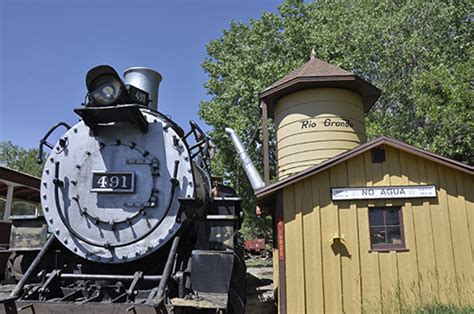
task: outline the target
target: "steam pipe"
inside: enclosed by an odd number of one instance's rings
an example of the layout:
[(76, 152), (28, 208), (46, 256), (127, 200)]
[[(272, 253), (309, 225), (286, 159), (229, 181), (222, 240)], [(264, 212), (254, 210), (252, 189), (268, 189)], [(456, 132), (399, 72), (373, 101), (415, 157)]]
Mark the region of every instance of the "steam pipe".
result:
[(265, 184), (257, 170), (254, 165), (236, 133), (233, 129), (229, 128), (225, 128), (226, 132), (232, 141), (239, 157), (241, 161), (242, 165), (247, 176), (254, 191), (261, 189), (265, 186)]

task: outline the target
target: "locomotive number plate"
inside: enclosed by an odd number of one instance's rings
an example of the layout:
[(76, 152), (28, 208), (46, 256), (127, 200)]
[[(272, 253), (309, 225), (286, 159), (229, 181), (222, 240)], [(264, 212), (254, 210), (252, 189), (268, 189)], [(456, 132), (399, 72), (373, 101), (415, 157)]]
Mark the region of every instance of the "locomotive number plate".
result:
[(135, 176), (133, 172), (108, 172), (92, 171), (92, 187), (91, 191), (99, 193), (133, 193), (135, 185)]

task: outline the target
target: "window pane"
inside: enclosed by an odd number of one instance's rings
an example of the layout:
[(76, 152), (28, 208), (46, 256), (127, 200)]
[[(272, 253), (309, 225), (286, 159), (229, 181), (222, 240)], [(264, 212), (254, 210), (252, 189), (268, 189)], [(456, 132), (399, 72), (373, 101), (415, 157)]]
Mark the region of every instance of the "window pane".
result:
[(371, 230), (371, 241), (372, 245), (383, 244), (387, 243), (386, 239), (385, 228), (383, 227), (372, 227)]
[(370, 226), (379, 226), (384, 225), (383, 215), (383, 211), (381, 210), (369, 210), (370, 222)]
[(394, 208), (392, 209), (388, 209), (385, 211), (386, 217), (386, 224), (389, 225), (398, 225), (400, 224), (399, 215), (399, 210), (398, 208)]
[(400, 227), (388, 227), (386, 228), (387, 232), (387, 243), (392, 244), (402, 244), (400, 229)]

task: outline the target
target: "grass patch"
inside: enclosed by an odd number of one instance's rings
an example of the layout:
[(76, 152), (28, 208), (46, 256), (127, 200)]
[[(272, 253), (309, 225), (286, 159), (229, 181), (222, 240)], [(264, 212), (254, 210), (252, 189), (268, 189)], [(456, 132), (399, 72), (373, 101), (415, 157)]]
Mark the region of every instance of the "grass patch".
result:
[(249, 267), (253, 267), (257, 268), (262, 267), (272, 267), (272, 259), (255, 258), (253, 259), (247, 259), (245, 262), (248, 268)]
[(436, 272), (432, 272), (423, 276), (419, 273), (417, 281), (402, 286), (399, 284), (394, 286), (390, 289), (383, 291), (381, 296), (369, 300), (365, 300), (363, 307), (363, 313), (430, 313), (474, 313), (474, 300), (473, 283), (472, 278), (462, 276), (448, 277), (447, 275), (443, 276)]

